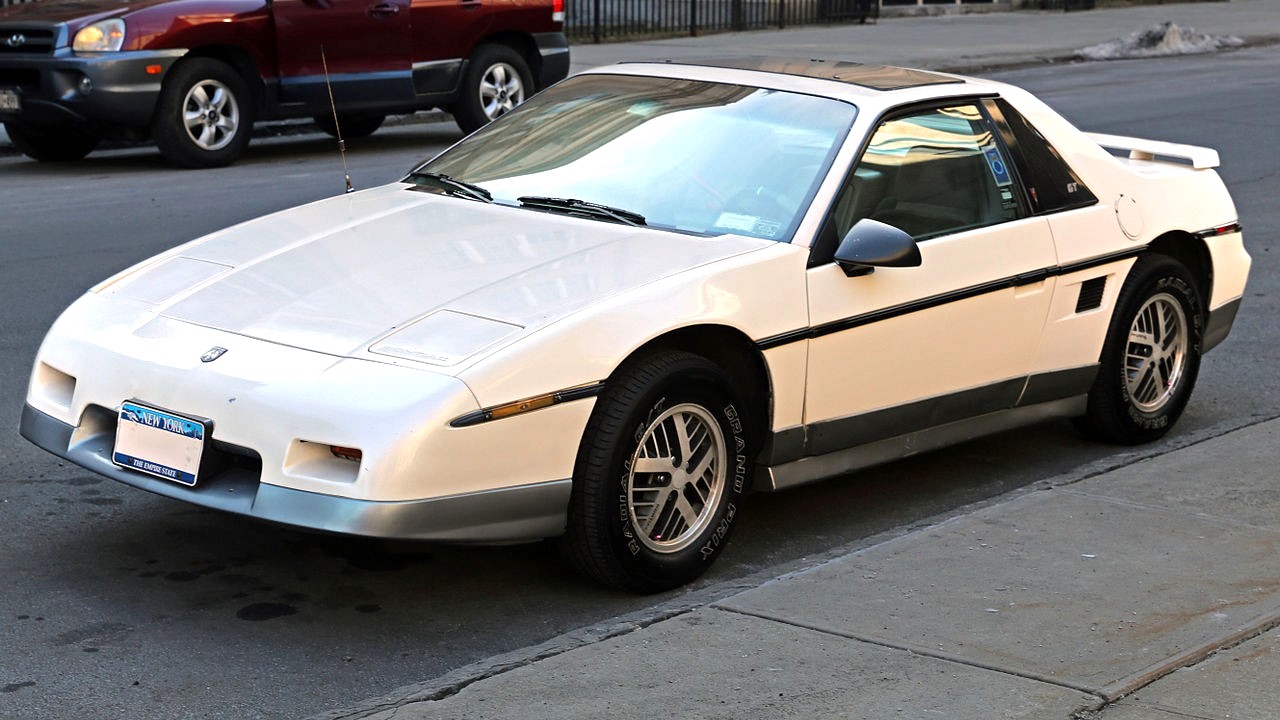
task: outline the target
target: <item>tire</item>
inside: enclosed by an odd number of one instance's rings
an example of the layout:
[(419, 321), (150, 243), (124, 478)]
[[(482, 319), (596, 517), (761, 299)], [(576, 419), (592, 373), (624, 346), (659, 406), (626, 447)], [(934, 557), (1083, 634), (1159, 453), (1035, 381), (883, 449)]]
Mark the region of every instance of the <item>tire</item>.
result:
[(72, 128), (44, 127), (24, 125), (16, 122), (8, 122), (4, 124), (5, 130), (16, 149), (34, 160), (45, 162), (66, 162), (80, 160), (96, 148), (100, 140), (97, 136)]
[(1086, 413), (1075, 422), (1089, 436), (1127, 446), (1156, 440), (1168, 432), (1180, 417), (1193, 391), (1200, 364), (1203, 332), (1203, 305), (1195, 283), (1185, 267), (1167, 256), (1152, 255), (1139, 258), (1120, 292), (1102, 352), (1098, 375), (1089, 393)]
[(207, 168), (229, 165), (241, 155), (249, 143), (253, 121), (252, 100), (245, 80), (227, 64), (211, 58), (191, 58), (181, 62), (170, 71), (162, 86), (152, 126), (153, 139), (166, 159), (176, 166), (191, 168)]
[(492, 120), (508, 112), (534, 92), (532, 76), (527, 63), (519, 53), (505, 45), (491, 44), (480, 46), (469, 59), (463, 75), (461, 96), (450, 109), (459, 127), (468, 134), (482, 127)]
[[(628, 362), (610, 379), (589, 420), (576, 461), (566, 535), (562, 541), (566, 557), (583, 574), (612, 587), (636, 593), (658, 592), (686, 584), (701, 575), (722, 551), (740, 511), (757, 448), (751, 437), (749, 412), (723, 370), (704, 358), (690, 353), (669, 351)], [(688, 457), (681, 456), (681, 445), (689, 449)]]
[(343, 141), (367, 137), (377, 131), (383, 123), (386, 116), (382, 114), (339, 114), (338, 119), (340, 125), (335, 127), (333, 114), (315, 116), (314, 120), (321, 130), (331, 136), (338, 137), (340, 128)]

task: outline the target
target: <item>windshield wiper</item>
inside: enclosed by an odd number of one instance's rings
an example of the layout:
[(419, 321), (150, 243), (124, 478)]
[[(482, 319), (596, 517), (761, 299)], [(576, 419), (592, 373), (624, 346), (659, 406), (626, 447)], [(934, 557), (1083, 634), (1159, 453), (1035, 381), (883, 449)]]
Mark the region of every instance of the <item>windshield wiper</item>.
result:
[(465, 197), (475, 200), (488, 203), (493, 202), (491, 193), (481, 186), (455, 179), (445, 174), (421, 171), (414, 171), (409, 175), (409, 179), (418, 184), (432, 184), (449, 195)]
[(531, 196), (524, 196), (517, 198), (522, 207), (561, 212), (572, 215), (581, 215), (608, 220), (632, 226), (646, 226), (646, 220), (642, 215), (632, 211), (572, 198), (562, 198)]

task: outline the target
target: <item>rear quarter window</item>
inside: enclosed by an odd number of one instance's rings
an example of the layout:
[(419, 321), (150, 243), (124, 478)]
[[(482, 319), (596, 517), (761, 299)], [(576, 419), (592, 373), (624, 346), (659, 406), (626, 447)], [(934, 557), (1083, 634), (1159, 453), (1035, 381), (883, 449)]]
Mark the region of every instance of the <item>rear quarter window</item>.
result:
[(1025, 186), (1033, 213), (1042, 214), (1091, 205), (1097, 203), (1097, 198), (1063, 159), (1056, 149), (1019, 113), (1005, 99), (986, 100), (986, 106), (1011, 151), (1015, 166)]

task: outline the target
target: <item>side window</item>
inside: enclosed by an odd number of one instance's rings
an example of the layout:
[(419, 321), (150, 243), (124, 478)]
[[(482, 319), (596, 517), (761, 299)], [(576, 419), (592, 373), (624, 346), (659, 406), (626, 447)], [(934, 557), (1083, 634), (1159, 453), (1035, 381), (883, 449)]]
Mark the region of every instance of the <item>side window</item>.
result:
[(870, 218), (898, 227), (918, 240), (1016, 219), (1020, 214), (1019, 202), (1010, 165), (979, 108), (972, 104), (926, 110), (886, 120), (876, 129), (863, 156), (838, 197), (833, 214), (835, 236), (840, 239), (859, 219)]
[(1012, 150), (1015, 165), (1024, 184), (1034, 213), (1040, 214), (1090, 205), (1097, 202), (1096, 196), (1084, 185), (1051, 144), (1019, 113), (1002, 98), (985, 102), (1006, 143)]

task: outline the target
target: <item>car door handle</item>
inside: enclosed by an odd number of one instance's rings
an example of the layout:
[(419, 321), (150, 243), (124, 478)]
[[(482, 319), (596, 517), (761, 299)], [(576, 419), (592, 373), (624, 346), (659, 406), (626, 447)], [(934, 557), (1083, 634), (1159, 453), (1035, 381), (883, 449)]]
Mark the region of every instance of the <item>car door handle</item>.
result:
[(384, 2), (368, 7), (368, 14), (374, 17), (384, 17), (396, 14), (400, 9), (399, 5), (387, 2)]

